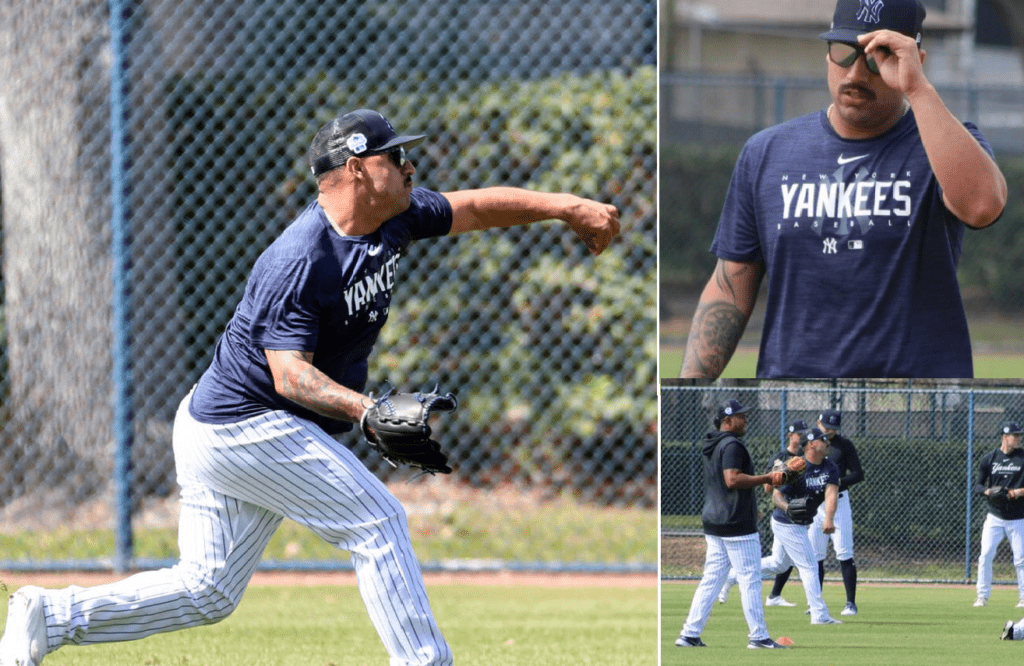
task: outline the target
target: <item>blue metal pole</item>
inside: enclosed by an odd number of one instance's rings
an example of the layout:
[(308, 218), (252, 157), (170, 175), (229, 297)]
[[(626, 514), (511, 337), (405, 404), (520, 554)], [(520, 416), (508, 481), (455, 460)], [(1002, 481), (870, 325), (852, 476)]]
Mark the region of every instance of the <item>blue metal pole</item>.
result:
[(130, 0), (109, 0), (112, 57), (110, 95), (111, 117), (112, 245), (113, 265), (113, 365), (115, 458), (114, 485), (116, 496), (116, 550), (114, 556), (114, 569), (121, 574), (129, 570), (133, 556), (130, 485), (133, 421), (130, 352), (131, 343), (130, 326), (130, 213), (127, 172), (129, 163), (128, 138), (128, 90), (129, 84), (126, 48)]
[(786, 425), (789, 420), (788, 411), (788, 388), (784, 387), (782, 391), (780, 409), (780, 417), (781, 449), (785, 449), (787, 446), (787, 430)]
[(972, 492), (972, 471), (975, 412), (974, 392), (970, 391), (968, 395), (968, 403), (967, 446), (966, 491), (965, 554), (965, 581), (970, 582), (971, 556), (971, 537), (970, 530), (971, 526)]

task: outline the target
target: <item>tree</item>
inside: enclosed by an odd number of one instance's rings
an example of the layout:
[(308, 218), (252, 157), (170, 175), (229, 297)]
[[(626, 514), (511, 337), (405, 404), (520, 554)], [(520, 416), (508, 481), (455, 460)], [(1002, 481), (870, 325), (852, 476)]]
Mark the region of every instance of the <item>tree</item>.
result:
[(0, 500), (23, 484), (49, 486), (48, 476), (57, 474), (71, 488), (95, 487), (95, 483), (75, 483), (75, 477), (110, 454), (111, 414), (109, 303), (111, 296), (108, 217), (94, 192), (104, 185), (90, 180), (103, 176), (82, 163), (103, 158), (105, 99), (92, 107), (83, 100), (98, 87), (104, 89), (102, 68), (96, 64), (104, 36), (108, 36), (102, 4), (91, 0), (22, 0), (0, 4), (0, 130), (0, 180), (3, 184), (3, 265), (9, 382), (5, 411), (10, 421), (1, 431), (7, 468), (0, 483)]

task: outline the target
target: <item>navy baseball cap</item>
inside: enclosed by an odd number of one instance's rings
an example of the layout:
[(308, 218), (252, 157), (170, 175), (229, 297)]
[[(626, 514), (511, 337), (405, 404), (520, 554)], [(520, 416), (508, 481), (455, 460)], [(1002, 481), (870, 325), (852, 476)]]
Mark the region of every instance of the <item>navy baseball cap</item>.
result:
[(1024, 433), (1024, 431), (1018, 423), (1014, 421), (1004, 421), (1000, 426), (1000, 430), (1002, 434), (1020, 434)]
[(787, 433), (797, 433), (802, 434), (806, 432), (810, 429), (805, 420), (801, 419), (798, 419), (791, 422), (788, 426)]
[(805, 442), (810, 442), (816, 440), (828, 440), (831, 438), (819, 428), (815, 427), (810, 429), (804, 434)]
[(922, 24), (927, 12), (921, 0), (837, 0), (833, 18), (829, 31), (820, 35), (821, 40), (856, 43), (858, 35), (882, 29), (888, 29), (914, 38), (919, 48), (922, 37)]
[(826, 428), (839, 430), (841, 424), (841, 414), (838, 410), (826, 409), (821, 412), (818, 419)]
[(321, 127), (313, 138), (308, 154), (309, 165), (314, 177), (344, 165), (351, 156), (361, 157), (386, 153), (398, 147), (411, 148), (421, 143), (426, 137), (425, 135), (398, 135), (389, 121), (379, 112), (366, 109), (359, 109), (339, 116)]
[(748, 408), (742, 405), (736, 399), (729, 399), (720, 404), (717, 409), (716, 419), (720, 420), (733, 415), (747, 412)]

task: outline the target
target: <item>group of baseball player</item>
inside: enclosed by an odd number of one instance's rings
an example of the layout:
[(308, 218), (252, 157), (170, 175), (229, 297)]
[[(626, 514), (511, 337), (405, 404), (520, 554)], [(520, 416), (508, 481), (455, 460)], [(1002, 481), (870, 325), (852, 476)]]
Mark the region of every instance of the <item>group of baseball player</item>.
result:
[[(740, 585), (741, 604), (749, 627), (749, 649), (785, 648), (768, 636), (761, 597), (762, 577), (776, 575), (775, 587), (765, 601), (765, 606), (795, 606), (780, 595), (793, 565), (800, 571), (812, 625), (842, 624), (831, 615), (822, 594), (827, 543), (831, 540), (842, 568), (848, 598), (843, 615), (856, 615), (856, 569), (853, 563), (852, 513), (849, 502), (849, 487), (865, 479), (853, 442), (838, 435), (842, 413), (831, 408), (820, 412), (816, 427), (810, 427), (802, 418), (789, 423), (783, 448), (770, 459), (764, 474), (755, 475), (752, 459), (742, 439), (748, 428), (748, 408), (732, 398), (718, 406), (714, 420), (715, 430), (708, 433), (702, 447), (706, 494), (702, 517), (707, 549), (704, 571), (682, 630), (675, 644), (680, 647), (705, 647), (700, 636), (710, 616), (715, 600), (726, 603), (731, 586)], [(774, 537), (771, 555), (762, 558), (755, 493), (758, 486), (770, 493), (774, 510), (770, 519)], [(844, 444), (833, 448), (835, 440), (842, 439)], [(794, 459), (802, 459), (802, 465), (793, 465)]]
[[(831, 616), (822, 594), (827, 546), (831, 540), (841, 571), (847, 600), (841, 615), (858, 616), (856, 600), (857, 571), (853, 557), (853, 524), (849, 489), (865, 479), (855, 444), (839, 433), (843, 415), (835, 408), (820, 412), (816, 427), (810, 427), (803, 418), (788, 423), (782, 449), (770, 458), (763, 474), (755, 475), (752, 459), (742, 439), (748, 430), (748, 408), (732, 398), (717, 406), (713, 430), (706, 435), (702, 449), (706, 495), (701, 517), (707, 549), (703, 573), (681, 632), (675, 643), (678, 647), (704, 647), (701, 634), (710, 617), (715, 599), (726, 604), (731, 587), (739, 585), (742, 607), (749, 629), (748, 648), (785, 648), (768, 636), (763, 606), (795, 607), (780, 594), (794, 565), (800, 573), (812, 625), (843, 623)], [(985, 498), (989, 507), (982, 529), (980, 554), (978, 560), (975, 608), (987, 606), (992, 588), (992, 567), (997, 548), (1004, 538), (1011, 542), (1020, 608), (1024, 606), (1024, 430), (1018, 421), (1006, 420), (1000, 426), (1000, 445), (981, 459), (974, 491)], [(772, 498), (771, 526), (774, 538), (770, 556), (761, 557), (755, 490), (760, 485)], [(1004, 640), (1024, 640), (1024, 617), (1006, 621), (999, 637)], [(774, 576), (773, 589), (761, 603), (762, 579)], [(801, 456), (806, 464), (798, 466), (791, 462)]]

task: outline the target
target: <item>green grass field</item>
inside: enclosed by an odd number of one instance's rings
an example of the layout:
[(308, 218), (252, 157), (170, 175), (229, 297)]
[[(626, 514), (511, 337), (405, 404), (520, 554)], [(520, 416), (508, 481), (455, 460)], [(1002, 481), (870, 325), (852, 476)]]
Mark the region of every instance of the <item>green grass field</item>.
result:
[[(640, 588), (519, 586), (515, 587), (447, 584), (428, 587), (434, 612), (460, 666), (574, 666), (579, 664), (613, 666), (650, 666), (657, 661), (656, 587), (649, 585)], [(253, 585), (234, 614), (219, 624), (153, 636), (134, 642), (63, 648), (45, 658), (44, 666), (383, 666), (388, 658), (370, 622), (355, 585), (323, 587), (285, 587)], [(6, 602), (0, 616), (6, 619)]]
[[(1024, 356), (1009, 354), (989, 354), (974, 352), (974, 373), (977, 378), (1024, 378)], [(748, 349), (738, 349), (721, 375), (724, 378), (751, 378), (756, 376), (757, 351)], [(660, 362), (659, 372), (661, 378), (673, 378), (678, 377), (683, 355), (682, 349), (662, 348), (659, 354)]]
[[(757, 351), (740, 348), (735, 353), (721, 375), (722, 378), (752, 378), (756, 376)], [(659, 372), (661, 378), (678, 378), (683, 356), (683, 348), (663, 348), (659, 351)]]
[(764, 609), (771, 638), (788, 637), (795, 643), (790, 649), (770, 652), (746, 649), (747, 629), (736, 590), (725, 605), (716, 604), (701, 638), (709, 647), (696, 649), (679, 648), (674, 645), (692, 600), (696, 581), (662, 583), (661, 649), (663, 666), (702, 664), (783, 664), (787, 666), (863, 666), (867, 664), (949, 666), (1020, 661), (1024, 656), (1024, 643), (998, 640), (1006, 619), (1019, 620), (1024, 611), (1016, 608), (1017, 591), (1009, 587), (996, 587), (987, 607), (973, 608), (974, 588), (871, 586), (861, 584), (856, 592), (860, 615), (853, 617), (839, 615), (845, 599), (842, 585), (825, 583), (825, 600), (834, 616), (843, 621), (842, 625), (811, 626), (803, 611), (806, 607), (802, 586), (789, 583), (783, 596), (798, 605), (792, 608), (772, 607)]

